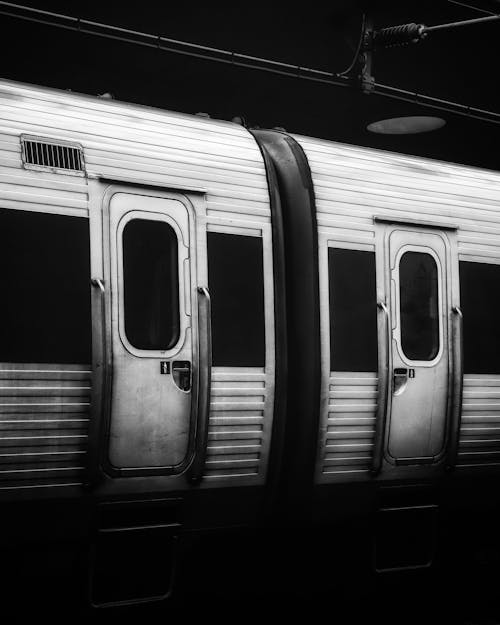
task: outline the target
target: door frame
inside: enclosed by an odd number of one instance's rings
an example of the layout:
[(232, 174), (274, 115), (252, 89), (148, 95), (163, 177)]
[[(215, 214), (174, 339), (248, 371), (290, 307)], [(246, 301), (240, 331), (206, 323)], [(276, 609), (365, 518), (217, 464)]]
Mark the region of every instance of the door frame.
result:
[[(145, 182), (99, 177), (89, 181), (89, 210), (91, 237), (92, 305), (92, 352), (93, 376), (87, 471), (87, 487), (97, 486), (107, 476), (114, 477), (151, 476), (168, 477), (171, 488), (177, 488), (189, 479), (188, 470), (193, 461), (197, 451), (199, 365), (197, 286), (207, 284), (208, 277), (206, 251), (206, 193), (204, 189), (181, 188), (160, 186)], [(109, 463), (108, 454), (111, 414), (111, 394), (113, 379), (112, 326), (110, 236), (110, 200), (117, 193), (126, 193), (182, 201), (189, 215), (191, 249), (193, 253), (191, 262), (196, 263), (196, 285), (191, 274), (192, 303), (191, 307), (193, 356), (192, 371), (192, 395), (188, 449), (185, 460), (174, 474), (161, 468), (118, 469)]]
[(402, 472), (414, 465), (398, 462), (388, 453), (389, 431), (392, 403), (392, 322), (389, 265), (390, 261), (389, 238), (391, 232), (399, 227), (418, 233), (433, 231), (440, 233), (445, 243), (447, 269), (443, 278), (447, 281), (445, 309), (447, 311), (448, 331), (447, 350), (448, 366), (447, 408), (444, 443), (442, 450), (434, 462), (427, 464), (428, 471), (436, 471), (436, 465), (442, 466), (442, 460), (451, 456), (456, 427), (456, 415), (460, 408), (457, 404), (458, 390), (461, 386), (462, 373), (460, 344), (457, 340), (457, 311), (460, 312), (459, 268), (458, 264), (457, 233), (458, 228), (455, 224), (424, 221), (408, 218), (394, 218), (382, 216), (374, 216), (376, 247), (376, 260), (379, 360), (379, 381), (376, 426), (372, 465), (372, 475), (376, 476), (381, 472)]

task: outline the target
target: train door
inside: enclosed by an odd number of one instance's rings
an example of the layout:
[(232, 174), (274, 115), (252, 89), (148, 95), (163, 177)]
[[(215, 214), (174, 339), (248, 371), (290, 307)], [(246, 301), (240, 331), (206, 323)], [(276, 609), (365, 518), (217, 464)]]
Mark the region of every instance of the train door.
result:
[(192, 286), (195, 282), (194, 241), (194, 216), (187, 199), (180, 195), (153, 196), (147, 193), (115, 192), (109, 200), (109, 245), (112, 323), (111, 340), (113, 366), (109, 442), (109, 457), (110, 469), (123, 473), (153, 472), (180, 473), (189, 461), (189, 447), (191, 432), (191, 408), (196, 391), (193, 328)]
[(388, 363), (389, 367), (386, 442), (386, 458), (398, 464), (432, 463), (440, 459), (445, 450), (450, 390), (450, 332), (448, 320), (451, 307), (451, 274), (450, 245), (447, 233), (434, 230), (420, 230), (403, 226), (385, 226), (385, 266), (384, 277), (388, 319), (389, 343)]

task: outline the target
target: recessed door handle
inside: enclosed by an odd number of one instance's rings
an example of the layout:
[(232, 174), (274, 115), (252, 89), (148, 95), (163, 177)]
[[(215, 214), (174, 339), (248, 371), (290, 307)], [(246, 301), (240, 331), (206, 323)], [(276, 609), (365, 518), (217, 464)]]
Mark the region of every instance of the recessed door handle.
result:
[(408, 369), (404, 368), (395, 368), (393, 374), (393, 394), (397, 395), (401, 394), (404, 390), (407, 384), (409, 375)]
[(175, 384), (183, 391), (189, 391), (191, 388), (191, 363), (187, 361), (176, 361), (172, 363), (172, 373)]

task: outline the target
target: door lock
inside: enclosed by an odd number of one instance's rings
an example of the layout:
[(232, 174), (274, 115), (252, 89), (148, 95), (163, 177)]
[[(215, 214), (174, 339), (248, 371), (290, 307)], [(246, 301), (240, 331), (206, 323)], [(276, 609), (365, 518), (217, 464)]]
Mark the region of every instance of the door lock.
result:
[(174, 381), (178, 388), (184, 391), (189, 391), (191, 387), (191, 363), (188, 361), (174, 361), (172, 364), (172, 373)]

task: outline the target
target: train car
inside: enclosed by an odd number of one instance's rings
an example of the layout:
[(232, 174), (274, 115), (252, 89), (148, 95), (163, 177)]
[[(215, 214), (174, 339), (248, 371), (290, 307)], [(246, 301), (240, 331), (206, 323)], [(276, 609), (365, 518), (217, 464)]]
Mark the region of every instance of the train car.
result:
[(498, 206), (500, 177), (497, 172), (259, 129), (254, 134), (274, 163), (283, 204), (288, 298), (288, 440), (283, 461), (290, 491), (300, 485), (313, 521), (328, 528), (318, 535), (316, 554), (323, 552), (328, 541), (335, 540), (334, 558), (361, 552), (378, 573), (426, 568), (441, 558), (462, 574), (478, 570), (478, 561), (494, 565), (500, 552), (495, 527), (498, 520), (499, 402), (499, 366), (496, 362), (500, 336), (495, 312), (500, 275)]
[[(262, 508), (275, 410), (276, 363), (274, 269), (269, 193), (263, 159), (255, 140), (239, 125), (5, 82), (1, 83), (3, 259), (10, 269), (4, 274), (4, 293), (9, 295), (2, 322), (1, 495), (11, 505), (3, 523), (10, 523), (9, 542), (13, 533), (43, 548), (27, 548), (25, 560), (12, 551), (12, 570), (20, 560), (33, 576), (45, 577), (47, 560), (54, 569), (85, 568), (85, 546), (91, 540), (91, 602), (102, 605), (169, 594), (179, 531), (250, 526)], [(162, 571), (160, 584), (146, 572), (154, 569), (155, 558)], [(140, 561), (130, 565), (132, 544)], [(69, 543), (76, 543), (73, 559), (68, 561)], [(216, 573), (213, 563), (205, 572), (207, 580)], [(220, 556), (214, 546), (211, 562)]]
[[(430, 567), (445, 526), (455, 520), (454, 540), (471, 540), (469, 519), (493, 524), (500, 453), (500, 370), (497, 359), (496, 286), (500, 281), (499, 173), (297, 136), (278, 130), (248, 130), (238, 124), (17, 83), (0, 82), (1, 241), (3, 293), (0, 352), (0, 495), (4, 512), (3, 553), (11, 581), (32, 593), (48, 579), (69, 580), (74, 593), (97, 608), (165, 598), (178, 586), (213, 591), (236, 576), (240, 587), (281, 558), (293, 579), (293, 558), (312, 570), (329, 557), (380, 572)], [(330, 557), (324, 541), (336, 544)]]

